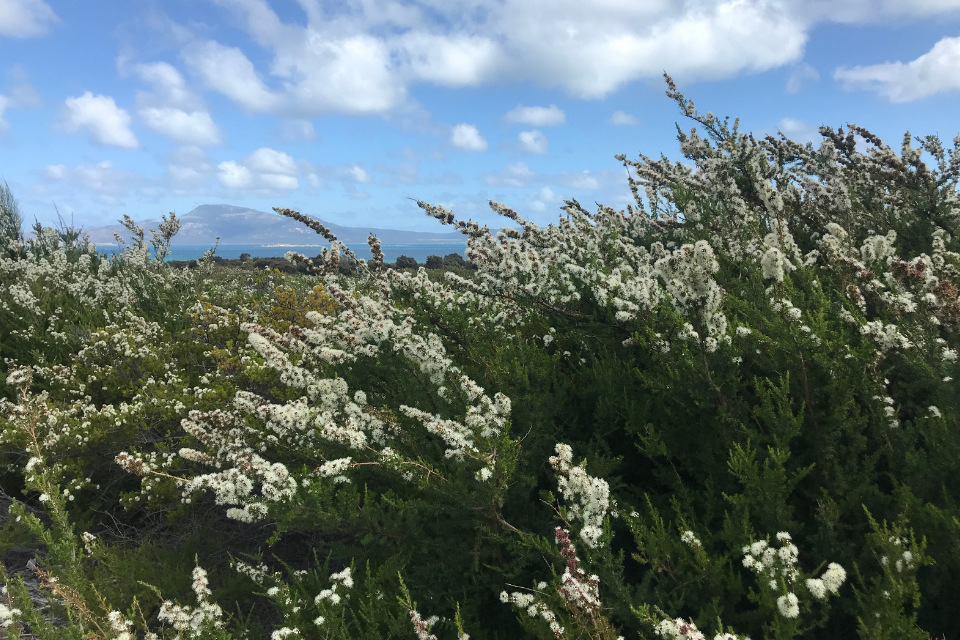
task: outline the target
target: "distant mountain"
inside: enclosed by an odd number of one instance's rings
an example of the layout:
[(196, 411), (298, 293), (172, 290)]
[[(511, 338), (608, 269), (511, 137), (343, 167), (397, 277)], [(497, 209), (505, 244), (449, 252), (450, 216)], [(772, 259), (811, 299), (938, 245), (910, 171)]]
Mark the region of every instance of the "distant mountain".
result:
[[(218, 236), (222, 245), (252, 244), (257, 245), (328, 245), (327, 241), (311, 229), (296, 221), (273, 212), (264, 212), (248, 208), (222, 205), (202, 205), (178, 218), (180, 222), (180, 230), (173, 240), (173, 245), (208, 244), (212, 246)], [(384, 244), (412, 244), (466, 241), (466, 236), (458, 232), (436, 233), (362, 227), (351, 227), (338, 225), (320, 220), (322, 224), (331, 230), (339, 240), (347, 244), (365, 243), (369, 234), (373, 233)], [(129, 232), (120, 224), (109, 225), (84, 229), (93, 243), (100, 245), (116, 244), (115, 232), (129, 242)], [(157, 229), (162, 220), (155, 219), (136, 222), (143, 227), (145, 240), (149, 241), (152, 236), (149, 229)]]

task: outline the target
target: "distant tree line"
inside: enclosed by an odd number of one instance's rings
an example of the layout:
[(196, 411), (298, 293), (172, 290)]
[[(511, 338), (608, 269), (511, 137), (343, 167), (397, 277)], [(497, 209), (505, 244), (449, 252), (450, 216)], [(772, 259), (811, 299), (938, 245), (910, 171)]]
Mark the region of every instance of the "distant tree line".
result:
[[(214, 255), (213, 260), (217, 265), (226, 266), (249, 270), (266, 268), (279, 270), (284, 273), (295, 273), (308, 274), (307, 265), (291, 263), (283, 257), (271, 257), (263, 258), (253, 257), (248, 253), (242, 253), (238, 259), (227, 259)], [(384, 268), (403, 269), (417, 269), (422, 266), (430, 270), (444, 270), (454, 268), (476, 270), (477, 266), (473, 262), (465, 260), (461, 254), (451, 253), (443, 257), (436, 255), (427, 256), (425, 263), (421, 265), (416, 259), (405, 255), (398, 256), (397, 260), (393, 263), (384, 263)], [(352, 275), (357, 268), (356, 262), (345, 256), (340, 258), (340, 272), (345, 275)], [(191, 268), (196, 266), (197, 260), (167, 260), (167, 265), (174, 268)]]

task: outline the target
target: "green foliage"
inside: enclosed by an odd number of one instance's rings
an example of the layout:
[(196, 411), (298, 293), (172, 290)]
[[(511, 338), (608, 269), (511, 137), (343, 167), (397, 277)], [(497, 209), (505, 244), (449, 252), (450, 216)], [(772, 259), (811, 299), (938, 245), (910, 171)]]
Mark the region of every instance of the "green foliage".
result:
[[(496, 235), (422, 202), (427, 213), (470, 234), (469, 263), (453, 255), (380, 273), (361, 263), (318, 256), (310, 275), (219, 267), (211, 254), (190, 270), (170, 270), (161, 261), (178, 226), (171, 216), (154, 235), (151, 260), (142, 229), (125, 219), (134, 240), (117, 259), (99, 255), (73, 228), (41, 229), (0, 262), (0, 354), (10, 368), (0, 387), (2, 490), (16, 499), (0, 549), (30, 541), (70, 624), (54, 628), (32, 604), (23, 582), (11, 576), (1, 620), (11, 637), (42, 637), (351, 638), (695, 638), (697, 633), (720, 638), (959, 638), (953, 612), (960, 597), (960, 402), (958, 398), (960, 223), (955, 178), (960, 152), (947, 156), (932, 137), (923, 144), (938, 161), (939, 180), (906, 141), (900, 157), (852, 124), (875, 148), (857, 153), (853, 137), (825, 127), (819, 151), (781, 138), (758, 142), (688, 104), (670, 83), (670, 94), (715, 143), (678, 130), (682, 150), (702, 171), (644, 158), (631, 182), (640, 211), (588, 213), (570, 200), (559, 225), (541, 229), (496, 202), (492, 207), (524, 228)], [(650, 212), (644, 211), (637, 184), (645, 186)]]

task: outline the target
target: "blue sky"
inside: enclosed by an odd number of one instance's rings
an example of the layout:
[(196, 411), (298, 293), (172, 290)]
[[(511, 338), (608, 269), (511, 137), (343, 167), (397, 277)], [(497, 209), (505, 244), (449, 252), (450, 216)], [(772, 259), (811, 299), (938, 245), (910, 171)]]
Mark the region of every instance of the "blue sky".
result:
[(181, 216), (200, 204), (226, 203), (266, 210), (283, 205), (337, 224), (447, 232), (406, 197), (446, 206), (459, 217), (501, 226), (486, 201), (495, 200), (542, 224), (557, 220), (564, 199), (573, 198), (595, 212), (595, 202), (622, 209), (632, 201), (624, 168), (613, 155), (680, 158), (674, 122), (687, 130), (693, 125), (665, 95), (664, 69), (702, 112), (741, 117), (741, 128), (762, 135), (780, 130), (793, 139), (819, 141), (818, 126), (862, 125), (898, 150), (904, 130), (917, 135), (937, 134), (947, 147), (960, 129), (960, 0), (466, 0), (165, 0), (61, 0), (0, 0), (0, 176), (9, 182), (27, 221), (54, 222), (58, 211), (79, 227), (113, 223), (125, 213), (140, 221), (172, 210)]

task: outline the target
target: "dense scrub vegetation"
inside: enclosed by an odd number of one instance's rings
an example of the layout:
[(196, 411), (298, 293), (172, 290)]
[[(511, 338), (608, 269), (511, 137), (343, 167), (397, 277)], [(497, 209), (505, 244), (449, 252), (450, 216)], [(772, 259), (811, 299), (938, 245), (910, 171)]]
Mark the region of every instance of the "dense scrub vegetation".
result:
[(946, 153), (935, 136), (919, 140), (937, 165), (929, 168), (907, 133), (899, 155), (863, 128), (823, 129), (819, 148), (771, 136), (759, 141), (687, 102), (668, 78), (669, 94), (700, 128), (678, 133), (682, 153), (697, 169), (665, 159), (625, 160), (638, 209), (586, 211), (570, 199), (558, 224), (542, 228), (495, 201), (491, 207), (517, 224), (496, 233), (421, 201), (424, 212), (466, 233), (471, 268), (385, 268), (377, 239), (369, 239), (374, 259), (342, 273), (348, 250), (315, 220), (279, 207), (332, 242), (317, 258), (287, 255), (309, 275), (219, 267), (210, 253), (192, 269), (171, 269), (162, 262), (178, 224), (172, 214), (153, 235), (154, 259), (139, 227), (126, 219), (135, 241), (114, 259), (100, 254), (70, 228), (40, 228), (25, 242), (9, 206), (0, 222), (8, 255), (0, 260), (2, 488), (12, 499), (0, 551), (37, 545), (31, 568), (51, 595), (45, 612), (9, 566), (0, 619), (9, 637), (72, 638), (620, 638), (960, 638), (960, 442), (958, 253), (960, 136)]

